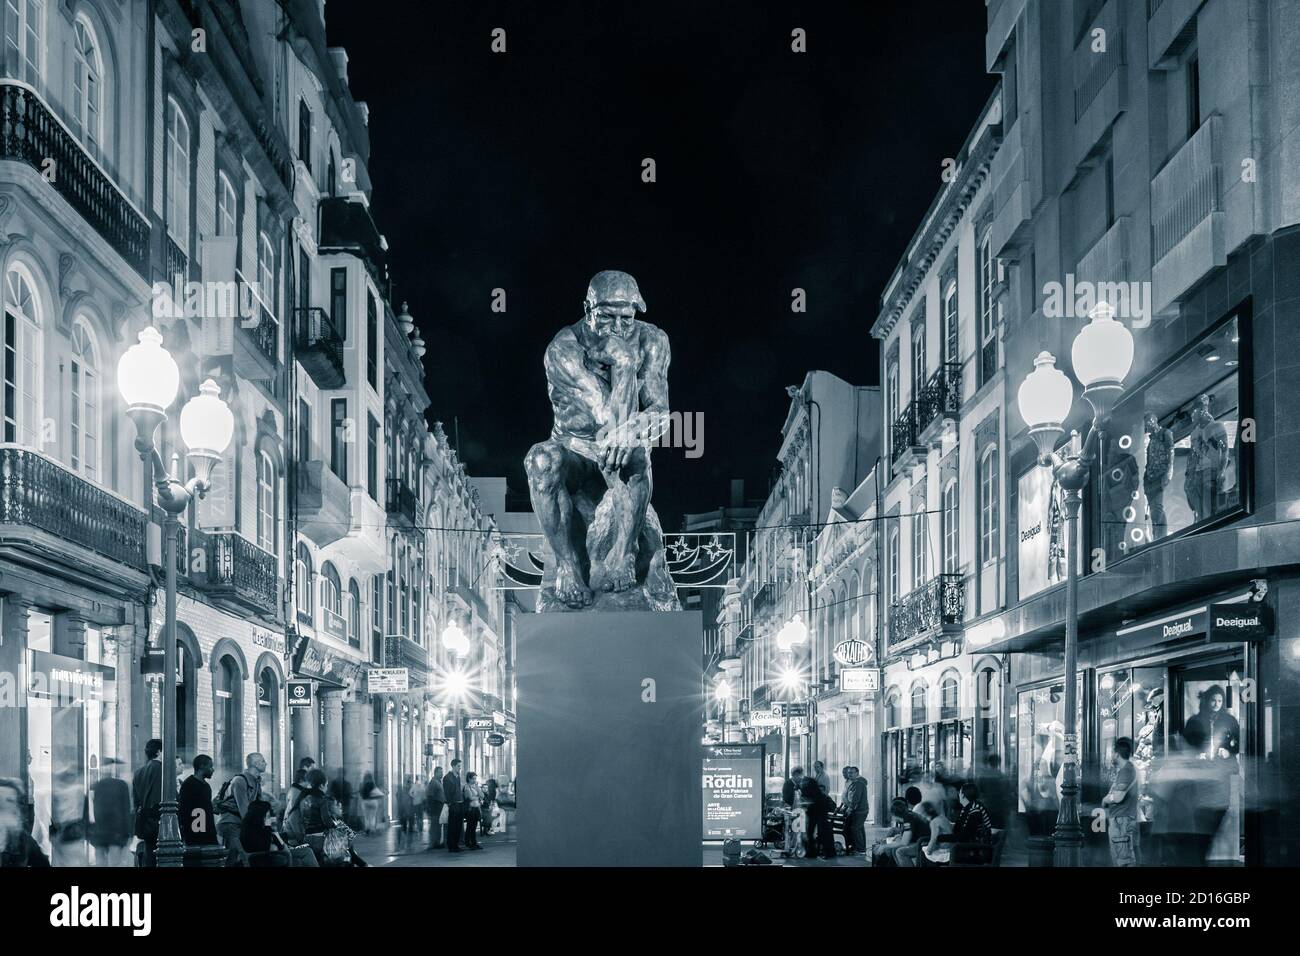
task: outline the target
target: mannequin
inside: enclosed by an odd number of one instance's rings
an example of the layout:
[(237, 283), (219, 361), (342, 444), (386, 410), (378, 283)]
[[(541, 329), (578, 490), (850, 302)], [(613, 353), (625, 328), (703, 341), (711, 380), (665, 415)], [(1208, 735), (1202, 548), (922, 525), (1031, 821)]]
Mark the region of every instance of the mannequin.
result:
[(1228, 447), (1227, 433), (1223, 424), (1215, 420), (1210, 409), (1210, 395), (1202, 394), (1193, 413), (1193, 430), (1191, 434), (1192, 454), (1184, 484), (1188, 502), (1197, 522), (1212, 516), (1218, 509), (1218, 496), (1222, 491), (1226, 474)]
[(1163, 501), (1165, 490), (1172, 479), (1174, 460), (1174, 437), (1171, 430), (1161, 426), (1155, 413), (1149, 411), (1144, 418), (1144, 429), (1148, 437), (1142, 483), (1151, 519), (1151, 540), (1157, 540), (1167, 535), (1167, 520)]

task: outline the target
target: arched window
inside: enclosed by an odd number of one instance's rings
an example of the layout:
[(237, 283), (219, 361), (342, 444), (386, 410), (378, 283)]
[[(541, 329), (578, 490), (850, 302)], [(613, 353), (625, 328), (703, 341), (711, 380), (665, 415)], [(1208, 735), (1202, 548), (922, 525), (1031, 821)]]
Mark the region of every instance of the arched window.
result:
[(278, 555), (276, 528), (277, 491), (277, 480), (274, 462), (266, 449), (258, 453), (257, 471), (257, 544), (264, 550)]
[(944, 488), (942, 503), (943, 541), (943, 569), (945, 573), (957, 573), (960, 566), (959, 519), (958, 505), (959, 499), (959, 488), (957, 480), (953, 477)]
[(959, 693), (960, 681), (956, 671), (946, 671), (940, 680), (940, 720), (947, 720), (959, 718)]
[(40, 393), (42, 312), (32, 276), (24, 267), (15, 264), (7, 271), (4, 292), (3, 426), (4, 441), (21, 443), (35, 448), (38, 444), (38, 424), (40, 420)]
[(188, 252), (190, 225), (190, 127), (187, 119), (176, 100), (168, 99), (167, 141), (167, 203), (167, 226), (169, 234), (183, 252)]
[(898, 687), (891, 687), (886, 695), (884, 708), (885, 712), (885, 722), (887, 729), (902, 726), (901, 702), (901, 693)]
[(926, 505), (922, 499), (915, 507), (916, 511), (911, 517), (912, 533), (912, 588), (921, 587), (926, 581), (928, 570), (928, 541)]
[(259, 234), (258, 278), (261, 294), (269, 309), (274, 311), (276, 300), (274, 274), (275, 257), (274, 246), (265, 232)]
[(233, 237), (237, 235), (237, 198), (235, 189), (227, 175), (223, 172), (218, 175), (217, 196), (217, 208), (216, 227), (218, 236), (227, 237)]
[(97, 352), (89, 327), (83, 318), (79, 318), (73, 324), (69, 365), (70, 467), (92, 481), (98, 481), (100, 476), (101, 399)]
[[(176, 726), (177, 730), (176, 753), (188, 763), (196, 756), (197, 698), (196, 662), (190, 648), (185, 640), (177, 640), (176, 673)], [(178, 625), (178, 629), (184, 625)]]
[(998, 541), (999, 527), (999, 489), (998, 458), (996, 446), (990, 445), (982, 456), (979, 470), (980, 508), (980, 557), (983, 565), (995, 561), (999, 553)]
[(899, 532), (896, 521), (889, 533), (889, 538), (887, 560), (888, 597), (891, 605), (897, 602), (899, 597), (900, 553)]
[(361, 599), (360, 588), (356, 580), (349, 580), (348, 591), (347, 612), (349, 635), (349, 643), (354, 647), (360, 648), (362, 642), (361, 621)]
[(273, 791), (276, 776), (279, 769), (279, 747), (280, 685), (278, 675), (271, 666), (263, 667), (257, 679), (257, 693), (256, 740), (257, 750), (267, 760), (269, 780), (264, 775), (262, 785), (266, 791)]
[(11, 73), (17, 78), (37, 88), (41, 86), (44, 64), (44, 16), (46, 3), (41, 0), (6, 0), (4, 12), (5, 26), (5, 59)]
[(312, 561), (310, 553), (306, 545), (301, 542), (297, 545), (295, 560), (295, 590), (298, 617), (310, 625), (313, 617), (312, 574)]
[(341, 579), (333, 564), (327, 561), (323, 563), (320, 576), (321, 580), (321, 605), (323, 610), (341, 617), (343, 613)]
[(910, 724), (918, 725), (927, 723), (928, 718), (927, 711), (927, 686), (923, 681), (919, 681), (913, 685), (910, 694)]
[(103, 63), (94, 30), (88, 19), (83, 14), (74, 21), (74, 85), (73, 120), (77, 132), (88, 152), (97, 159), (100, 154), (102, 141), (105, 89)]
[(233, 775), (241, 770), (242, 728), (242, 674), (238, 663), (228, 654), (221, 658), (213, 672), (213, 746), (217, 777), (224, 779)]

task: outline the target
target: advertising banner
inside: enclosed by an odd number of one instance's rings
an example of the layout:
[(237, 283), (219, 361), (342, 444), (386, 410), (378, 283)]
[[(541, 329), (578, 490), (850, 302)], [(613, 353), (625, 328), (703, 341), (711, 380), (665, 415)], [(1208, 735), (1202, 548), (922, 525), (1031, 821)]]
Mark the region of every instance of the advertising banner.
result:
[(702, 773), (704, 839), (756, 839), (761, 836), (764, 795), (764, 746), (759, 744), (706, 745)]
[[(1066, 522), (1060, 491), (1048, 467), (1033, 467), (1020, 477), (1018, 487), (1018, 566), (1019, 596), (1021, 600), (1064, 581), (1066, 576), (1065, 551)], [(1077, 549), (1082, 570), (1082, 547)]]

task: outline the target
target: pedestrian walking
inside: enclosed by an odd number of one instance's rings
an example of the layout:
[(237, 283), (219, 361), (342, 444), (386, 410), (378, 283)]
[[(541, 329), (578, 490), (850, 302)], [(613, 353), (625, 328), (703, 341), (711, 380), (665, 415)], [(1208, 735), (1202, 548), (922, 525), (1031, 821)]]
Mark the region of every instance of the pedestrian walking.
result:
[(413, 831), (414, 823), (413, 802), (411, 797), (412, 775), (406, 774), (402, 785), (398, 790), (396, 804), (400, 840), (404, 846), (409, 846), (414, 836)]
[(816, 781), (815, 777), (806, 777), (803, 781), (801, 795), (807, 806), (808, 820), (808, 843), (807, 856), (814, 857), (835, 858), (836, 850), (829, 815), (835, 804)]
[(97, 865), (112, 867), (130, 866), (128, 847), (132, 836), (132, 797), (130, 787), (117, 773), (121, 762), (115, 758), (105, 758), (103, 765), (107, 773), (92, 785), (91, 806), (94, 820), (90, 828), (90, 837)]
[(414, 775), (407, 790), (407, 794), (411, 809), (411, 820), (413, 832), (418, 843), (422, 836), (424, 812), (425, 786), (423, 781), (419, 775)]
[(346, 772), (341, 766), (329, 784), (327, 792), (329, 797), (337, 804), (337, 812), (340, 818), (351, 825), (358, 822), (352, 806), (353, 792), (351, 784), (347, 777)]
[(823, 761), (818, 760), (813, 763), (813, 776), (822, 793), (829, 796), (830, 779)]
[(381, 800), (385, 795), (384, 791), (378, 787), (371, 772), (365, 772), (360, 790), (364, 817), (364, 832), (368, 835), (378, 828)]
[(1137, 772), (1131, 761), (1134, 746), (1130, 737), (1120, 737), (1113, 744), (1115, 775), (1109, 790), (1103, 799), (1102, 805), (1106, 813), (1106, 825), (1112, 862), (1116, 867), (1132, 867), (1138, 865), (1140, 835), (1138, 823), (1138, 797)]
[(446, 803), (442, 782), (443, 774), (441, 766), (437, 766), (429, 780), (424, 793), (425, 806), (431, 828), (430, 850), (440, 849), (445, 846), (445, 829), (447, 825), (444, 819)]
[(482, 811), (482, 832), (486, 835), (491, 835), (494, 831), (494, 819), (497, 812), (496, 807), (499, 785), (494, 777), (490, 777), (484, 788), (484, 799)]
[(193, 760), (193, 773), (183, 781), (178, 796), (178, 814), (182, 838), (187, 846), (214, 845), (218, 843), (211, 788), (208, 782), (214, 774), (214, 762), (210, 755), (200, 754)]
[(132, 787), (135, 810), (134, 832), (141, 842), (141, 865), (151, 867), (156, 865), (156, 850), (160, 817), (162, 769), (161, 761), (162, 741), (156, 738), (148, 740), (145, 746), (146, 763), (134, 773)]
[(450, 771), (442, 779), (442, 787), (448, 811), (447, 837), (446, 838), (448, 852), (461, 852), (460, 842), (461, 830), (464, 820), (464, 789), (460, 775), (461, 759), (452, 759)]
[(49, 868), (50, 861), (26, 829), (26, 813), (27, 801), (24, 787), (18, 780), (11, 778), (0, 778), (0, 868)]
[(227, 850), (226, 866), (231, 867), (248, 865), (247, 856), (241, 844), (242, 821), (251, 803), (261, 798), (261, 779), (267, 768), (266, 759), (259, 753), (254, 752), (247, 755), (245, 769), (224, 782), (218, 794), (214, 809), (218, 815), (218, 832), (222, 844)]
[(483, 790), (477, 781), (477, 774), (471, 771), (466, 774), (464, 788), (465, 842), (467, 848), (473, 850), (481, 849), (478, 838), (478, 831), (481, 825), (482, 815)]

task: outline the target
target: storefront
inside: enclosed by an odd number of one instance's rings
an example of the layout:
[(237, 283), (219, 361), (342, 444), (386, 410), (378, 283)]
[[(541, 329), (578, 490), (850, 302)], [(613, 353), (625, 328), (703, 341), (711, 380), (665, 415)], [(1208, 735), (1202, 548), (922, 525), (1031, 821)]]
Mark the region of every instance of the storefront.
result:
[[(305, 757), (311, 757), (329, 773), (344, 767), (344, 729), (343, 710), (345, 697), (351, 695), (363, 675), (361, 664), (314, 639), (298, 636), (292, 653), (291, 670), (294, 679), (312, 680), (311, 706), (294, 706), (291, 745), (291, 762), (294, 767)], [(373, 759), (373, 754), (365, 754), (367, 764)]]
[[(1268, 793), (1274, 760), (1267, 729), (1280, 719), (1277, 701), (1260, 678), (1260, 653), (1274, 641), (1271, 604), (1257, 600), (1268, 588), (1220, 593), (1205, 601), (1153, 614), (1112, 630), (1081, 634), (1077, 691), (1082, 769), (1081, 814), (1090, 818), (1113, 780), (1114, 743), (1121, 738), (1131, 739), (1139, 789), (1139, 812), (1151, 864), (1158, 862), (1159, 845), (1150, 838), (1161, 833), (1161, 816), (1187, 761), (1197, 761), (1195, 805), (1207, 814), (1214, 811), (1206, 864), (1240, 865), (1258, 859), (1256, 817), (1272, 810)], [(1018, 806), (1034, 832), (1049, 833), (1054, 824), (1059, 792), (1065, 714), (1059, 657), (1034, 653), (1012, 655), (1017, 694), (1011, 711), (1017, 760)], [(1105, 863), (1105, 845), (1095, 834), (1088, 837), (1094, 863)]]

